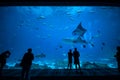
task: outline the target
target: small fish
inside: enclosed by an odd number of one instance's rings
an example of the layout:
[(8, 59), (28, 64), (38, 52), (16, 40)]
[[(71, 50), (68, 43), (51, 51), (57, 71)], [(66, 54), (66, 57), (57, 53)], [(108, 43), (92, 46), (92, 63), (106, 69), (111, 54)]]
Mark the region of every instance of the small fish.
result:
[(62, 44), (61, 46), (60, 44), (59, 48), (63, 48)]
[(18, 25), (17, 28), (22, 28), (23, 26), (22, 22), (21, 24)]
[(102, 42), (102, 45), (105, 46), (105, 44), (106, 43)]
[(78, 9), (77, 13), (81, 13), (83, 11), (79, 10)]
[(91, 43), (91, 46), (94, 47), (94, 45), (95, 44)]
[(45, 16), (40, 16), (36, 19), (45, 19)]
[(72, 14), (68, 12), (68, 13), (65, 14), (70, 15)]
[(70, 20), (73, 21), (74, 21), (74, 19), (70, 17)]
[(58, 48), (54, 48), (57, 50), (58, 50)]
[(97, 30), (98, 33), (101, 33), (99, 32), (101, 31)]
[(36, 26), (35, 30), (39, 30), (38, 26), (37, 28)]
[(34, 57), (41, 58), (45, 58), (46, 56), (46, 55), (42, 53), (37, 55)]
[(83, 45), (83, 48), (86, 48), (86, 45)]
[(95, 11), (88, 11), (91, 13), (95, 13)]

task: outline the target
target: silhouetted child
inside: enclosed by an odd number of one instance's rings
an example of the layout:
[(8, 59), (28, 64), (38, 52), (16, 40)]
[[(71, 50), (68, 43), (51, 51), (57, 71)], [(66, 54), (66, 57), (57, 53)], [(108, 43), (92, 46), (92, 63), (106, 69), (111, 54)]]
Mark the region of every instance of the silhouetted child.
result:
[[(75, 48), (73, 53), (73, 57), (74, 57), (74, 63), (76, 68), (76, 70), (79, 69), (81, 70), (80, 67), (79, 57), (80, 57), (80, 55), (79, 52), (77, 51), (77, 48)], [(77, 67), (77, 66), (79, 66)], [(78, 67), (79, 67), (79, 68)]]
[(117, 52), (115, 56), (118, 64), (118, 70), (120, 73), (120, 46), (117, 46)]
[(32, 54), (32, 50), (33, 49), (29, 48), (27, 53), (25, 53), (20, 64), (20, 65), (22, 68), (22, 73), (21, 74), (22, 80), (28, 80), (30, 78), (28, 78), (30, 70), (32, 63), (33, 58), (34, 60), (34, 55)]
[(2, 76), (2, 72), (3, 68), (4, 67), (6, 63), (6, 59), (11, 55), (10, 50), (9, 52), (8, 50), (0, 54), (0, 76)]
[(68, 70), (69, 68), (72, 69), (72, 50), (70, 49), (68, 53)]

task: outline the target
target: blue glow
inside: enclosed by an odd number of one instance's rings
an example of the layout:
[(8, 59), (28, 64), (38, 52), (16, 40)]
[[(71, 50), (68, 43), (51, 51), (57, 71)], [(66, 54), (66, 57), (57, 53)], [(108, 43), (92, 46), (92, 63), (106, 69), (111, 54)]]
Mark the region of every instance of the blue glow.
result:
[[(31, 47), (35, 56), (39, 54), (43, 53), (47, 56), (44, 58), (37, 58), (32, 62), (41, 63), (42, 65), (41, 61), (47, 64), (52, 64), (49, 66), (53, 66), (56, 62), (62, 62), (62, 61), (67, 63), (67, 53), (70, 48), (73, 50), (76, 46), (81, 55), (80, 60), (82, 62), (88, 61), (93, 62), (97, 62), (109, 64), (116, 66), (116, 60), (114, 56), (116, 52), (116, 46), (120, 45), (120, 9), (119, 7), (103, 6), (9, 6), (7, 7), (0, 7), (0, 53), (6, 50), (10, 50), (12, 54), (11, 55), (7, 62), (10, 63), (15, 63), (19, 61), (22, 57), (28, 48)], [(87, 42), (88, 43), (77, 43), (73, 43), (69, 41), (64, 41), (64, 39), (68, 39), (73, 40), (78, 36), (72, 36), (72, 30), (73, 32), (81, 21), (83, 27), (87, 30), (83, 37)], [(86, 46), (84, 49), (83, 45), (85, 44)], [(103, 42), (106, 45), (102, 45)]]

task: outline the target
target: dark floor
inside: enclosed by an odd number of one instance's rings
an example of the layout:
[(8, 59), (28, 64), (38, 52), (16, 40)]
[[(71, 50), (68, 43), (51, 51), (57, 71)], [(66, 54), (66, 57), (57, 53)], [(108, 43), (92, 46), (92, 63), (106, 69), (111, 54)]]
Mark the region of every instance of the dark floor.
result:
[[(120, 80), (120, 73), (116, 70), (118, 69), (82, 69), (82, 72), (78, 71), (77, 72), (74, 70), (68, 71), (70, 70), (64, 69), (34, 69), (30, 71), (32, 72), (31, 73), (30, 80), (48, 80), (52, 78), (52, 80), (68, 80), (72, 79), (76, 80), (74, 79), (87, 80), (103, 80), (101, 79), (109, 80), (111, 79), (116, 80)], [(22, 69), (6, 69), (3, 71), (3, 75), (0, 80), (20, 80), (21, 70)]]

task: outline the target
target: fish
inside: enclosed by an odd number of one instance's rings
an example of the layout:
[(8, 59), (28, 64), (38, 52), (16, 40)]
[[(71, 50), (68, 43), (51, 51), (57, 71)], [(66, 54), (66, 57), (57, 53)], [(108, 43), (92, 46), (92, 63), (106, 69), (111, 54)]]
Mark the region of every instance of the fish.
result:
[(87, 30), (86, 29), (82, 27), (81, 22), (80, 22), (76, 29), (71, 33), (74, 35), (76, 35), (83, 36)]
[(86, 45), (83, 45), (83, 48), (86, 48)]
[[(65, 38), (62, 40), (66, 43), (70, 43), (75, 44), (73, 43), (78, 44), (76, 43), (85, 44), (90, 44), (93, 48), (94, 46), (94, 44), (90, 41), (92, 40), (89, 41), (85, 40), (84, 35), (85, 34), (87, 30), (86, 29), (82, 27), (81, 23), (81, 21), (75, 30), (74, 29), (72, 33), (73, 37), (77, 35), (77, 38)], [(82, 46), (85, 48), (86, 48), (86, 45)], [(95, 37), (96, 37), (96, 36), (95, 35)]]
[(114, 62), (115, 60), (115, 58), (113, 57), (109, 58), (101, 58), (100, 61), (105, 62)]
[(61, 46), (60, 44), (59, 48), (63, 48), (62, 44)]
[(80, 39), (76, 38), (78, 39), (68, 38), (63, 39), (64, 42), (69, 43), (88, 43), (84, 40)]
[(40, 16), (38, 17), (36, 18), (38, 19), (45, 19), (45, 16)]
[(94, 45), (95, 44), (91, 43), (91, 46), (94, 47)]
[(88, 11), (91, 13), (95, 13), (95, 11)]
[(100, 30), (97, 30), (98, 33), (101, 33)]
[(37, 27), (35, 27), (35, 30), (39, 30), (39, 28)]
[(79, 10), (78, 9), (77, 13), (81, 13), (83, 11)]
[(102, 45), (105, 46), (105, 44), (106, 43), (102, 42)]
[(70, 15), (72, 14), (68, 12), (65, 14)]
[(92, 39), (97, 38), (101, 36), (101, 34), (97, 34), (93, 36), (92, 35)]
[(58, 50), (58, 48), (55, 48), (55, 50)]
[(35, 56), (37, 58), (45, 58), (46, 56), (46, 55), (42, 53)]

